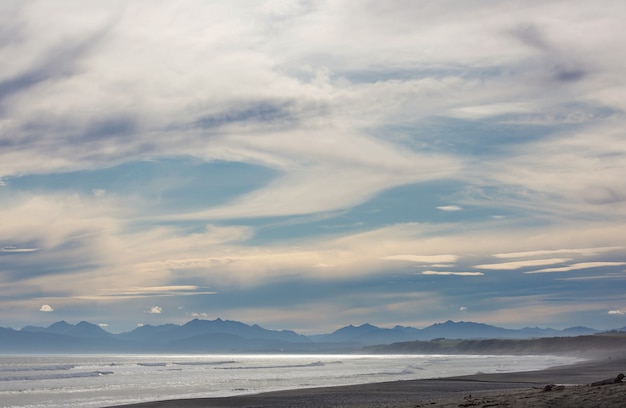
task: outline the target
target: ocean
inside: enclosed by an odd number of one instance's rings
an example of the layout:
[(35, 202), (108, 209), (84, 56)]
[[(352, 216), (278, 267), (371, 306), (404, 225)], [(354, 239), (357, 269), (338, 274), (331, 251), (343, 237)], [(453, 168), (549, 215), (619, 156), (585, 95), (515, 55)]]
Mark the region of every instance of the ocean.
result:
[(573, 363), (579, 360), (567, 357), (537, 356), (398, 355), (236, 355), (0, 355), (0, 407), (54, 408), (59, 407), (97, 407), (167, 399), (228, 396), (278, 390), (442, 377), (477, 373), (526, 371)]

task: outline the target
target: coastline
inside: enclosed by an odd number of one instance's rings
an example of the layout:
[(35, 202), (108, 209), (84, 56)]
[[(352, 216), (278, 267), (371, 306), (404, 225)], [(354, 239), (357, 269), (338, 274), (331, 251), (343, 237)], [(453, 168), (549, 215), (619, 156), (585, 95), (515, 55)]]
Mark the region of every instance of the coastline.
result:
[[(553, 367), (537, 371), (479, 374), (441, 378), (398, 381), (345, 386), (298, 389), (228, 397), (180, 399), (112, 406), (107, 408), (194, 408), (209, 407), (213, 408), (256, 407), (409, 407), (429, 406), (434, 407), (484, 406), (564, 406), (575, 402), (580, 407), (620, 407), (626, 398), (626, 382), (598, 387), (587, 386), (592, 382), (612, 378), (626, 371), (626, 358), (596, 357), (592, 359), (571, 365)], [(543, 387), (548, 384), (564, 385), (554, 391), (544, 392)], [(590, 399), (592, 405), (584, 405), (582, 401)], [(611, 398), (616, 399), (618, 405), (612, 405)]]

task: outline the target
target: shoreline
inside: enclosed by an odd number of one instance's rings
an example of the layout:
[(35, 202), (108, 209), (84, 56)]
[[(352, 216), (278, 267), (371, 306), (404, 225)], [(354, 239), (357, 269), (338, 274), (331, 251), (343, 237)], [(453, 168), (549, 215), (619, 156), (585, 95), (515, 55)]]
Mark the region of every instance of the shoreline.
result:
[[(335, 386), (277, 391), (238, 396), (167, 400), (112, 406), (106, 408), (198, 408), (293, 407), (414, 407), (425, 406), (437, 407), (482, 406), (488, 399), (492, 406), (543, 406), (541, 401), (552, 399), (580, 403), (588, 393), (593, 401), (603, 397), (603, 402), (588, 406), (618, 407), (623, 405), (612, 405), (609, 398), (616, 398), (622, 404), (626, 397), (626, 383), (595, 387), (586, 386), (593, 382), (615, 377), (626, 370), (626, 358), (594, 357), (582, 362), (535, 371), (477, 374), (439, 378), (395, 381), (344, 386)], [(564, 385), (555, 391), (544, 392), (543, 387), (549, 384)], [(548, 405), (558, 407), (558, 401), (551, 401)], [(525, 403), (528, 405), (515, 405), (516, 401)], [(498, 405), (498, 399), (504, 401)], [(588, 405), (577, 405), (584, 408)]]

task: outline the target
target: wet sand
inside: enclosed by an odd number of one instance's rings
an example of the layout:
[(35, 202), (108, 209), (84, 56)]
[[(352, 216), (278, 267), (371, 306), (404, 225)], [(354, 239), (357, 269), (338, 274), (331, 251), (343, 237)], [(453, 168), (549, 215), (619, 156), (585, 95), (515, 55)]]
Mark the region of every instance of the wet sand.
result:
[[(390, 407), (441, 407), (445, 408), (456, 407), (577, 407), (581, 408), (594, 407), (610, 408), (626, 407), (626, 382), (599, 386), (589, 386), (593, 382), (616, 377), (619, 373), (626, 372), (626, 356), (618, 358), (607, 358), (571, 365), (530, 372), (483, 374), (435, 379), (400, 381), (349, 386), (302, 389), (220, 398), (183, 399), (126, 405), (125, 408), (193, 408), (274, 407), (278, 408), (351, 407), (377, 408)], [(544, 387), (549, 384), (557, 384), (552, 391), (544, 391)]]

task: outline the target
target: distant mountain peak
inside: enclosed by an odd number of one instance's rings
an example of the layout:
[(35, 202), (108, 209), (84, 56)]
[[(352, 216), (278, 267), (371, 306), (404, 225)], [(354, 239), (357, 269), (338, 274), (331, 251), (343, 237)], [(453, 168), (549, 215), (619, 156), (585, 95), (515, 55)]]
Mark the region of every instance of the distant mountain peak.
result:
[(51, 333), (62, 334), (66, 333), (74, 327), (74, 325), (68, 323), (64, 320), (62, 320), (54, 323), (48, 327), (46, 331)]
[(97, 351), (112, 350), (153, 352), (174, 351), (213, 351), (218, 350), (259, 351), (317, 351), (358, 350), (361, 346), (432, 340), (441, 338), (462, 340), (481, 339), (523, 339), (553, 337), (571, 337), (599, 333), (595, 330), (584, 327), (572, 327), (562, 330), (526, 327), (522, 329), (509, 329), (481, 323), (449, 320), (422, 328), (396, 325), (392, 328), (385, 328), (366, 323), (356, 326), (352, 324), (338, 329), (334, 333), (306, 336), (291, 330), (269, 330), (258, 325), (217, 318), (213, 321), (195, 318), (184, 324), (144, 325), (126, 333), (112, 334), (97, 325), (84, 321), (74, 325), (61, 320), (47, 327), (27, 326), (18, 331), (0, 328), (0, 344), (10, 345), (15, 350)]
[(77, 337), (109, 337), (113, 335), (103, 329), (99, 326), (85, 321), (80, 321), (77, 325), (73, 326), (67, 331), (63, 334), (69, 335)]

